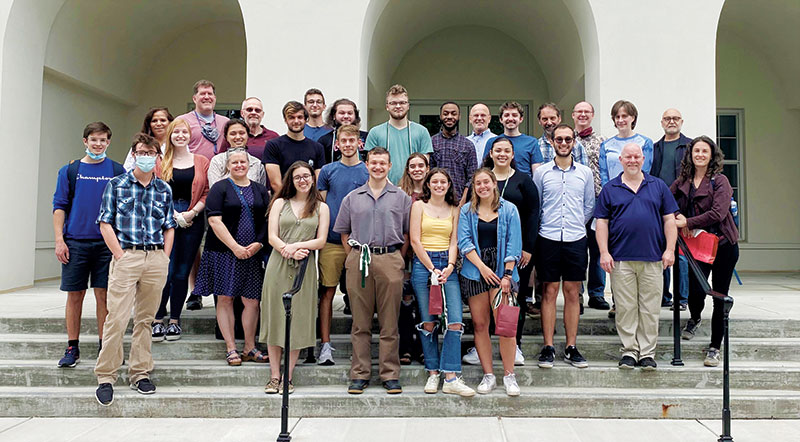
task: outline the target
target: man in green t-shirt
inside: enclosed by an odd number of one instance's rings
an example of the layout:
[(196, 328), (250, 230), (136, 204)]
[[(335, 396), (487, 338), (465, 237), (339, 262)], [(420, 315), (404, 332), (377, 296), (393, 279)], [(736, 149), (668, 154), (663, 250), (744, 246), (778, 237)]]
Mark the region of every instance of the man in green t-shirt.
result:
[(390, 117), (388, 121), (374, 127), (370, 130), (365, 143), (365, 150), (369, 151), (378, 146), (386, 148), (391, 155), (392, 163), (388, 178), (393, 184), (397, 185), (402, 177), (407, 159), (412, 153), (419, 152), (429, 156), (433, 149), (430, 135), (425, 127), (408, 119), (409, 103), (407, 90), (403, 86), (398, 84), (391, 87), (386, 93), (386, 109), (389, 113)]

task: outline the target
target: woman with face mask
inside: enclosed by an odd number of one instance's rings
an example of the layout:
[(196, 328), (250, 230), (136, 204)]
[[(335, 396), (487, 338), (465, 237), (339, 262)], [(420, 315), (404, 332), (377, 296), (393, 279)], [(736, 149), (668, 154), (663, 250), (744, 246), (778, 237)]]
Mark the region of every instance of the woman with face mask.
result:
[[(255, 347), (255, 331), (258, 320), (259, 304), (264, 276), (261, 253), (267, 237), (266, 211), (269, 204), (269, 197), (266, 187), (248, 178), (249, 160), (247, 153), (241, 149), (230, 149), (220, 156), (225, 158), (230, 177), (219, 181), (211, 187), (206, 201), (209, 226), (194, 293), (201, 296), (217, 295), (217, 322), (226, 346), (226, 360), (229, 365), (236, 366), (241, 365), (242, 361), (267, 362), (267, 357)], [(234, 328), (235, 321), (233, 305), (236, 297), (241, 298), (244, 306), (241, 318), (244, 334), (244, 353), (240, 354), (236, 347)]]
[[(152, 329), (152, 338), (154, 342), (179, 340), (181, 336), (180, 318), (183, 305), (187, 293), (190, 273), (205, 230), (205, 203), (209, 188), (207, 177), (209, 160), (202, 156), (190, 153), (187, 146), (191, 135), (189, 124), (180, 118), (170, 123), (166, 131), (167, 135), (163, 158), (156, 167), (156, 175), (167, 183), (171, 188), (173, 197), (174, 217), (178, 225), (170, 258), (170, 266), (166, 284), (163, 290), (161, 303), (155, 317)], [(163, 319), (166, 315), (166, 308), (168, 301), (170, 305), (170, 323), (165, 327)]]
[[(174, 118), (167, 107), (154, 107), (149, 110), (144, 119), (141, 131), (155, 138), (160, 143), (160, 151), (163, 156), (165, 149), (165, 145), (168, 137), (167, 133), (169, 124), (174, 120)], [(124, 162), (124, 170), (131, 170), (134, 166), (134, 158), (129, 151)]]

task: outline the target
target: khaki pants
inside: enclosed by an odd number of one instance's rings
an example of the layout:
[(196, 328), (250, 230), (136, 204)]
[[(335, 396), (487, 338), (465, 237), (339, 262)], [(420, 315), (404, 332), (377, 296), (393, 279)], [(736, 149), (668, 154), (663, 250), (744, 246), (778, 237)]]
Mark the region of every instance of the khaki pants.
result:
[(345, 262), (347, 273), (346, 279), (352, 314), (351, 338), (353, 349), (350, 378), (354, 379), (369, 380), (371, 376), (371, 331), (373, 314), (377, 308), (378, 319), (380, 327), (379, 354), (379, 374), (382, 381), (399, 379), (400, 372), (398, 322), (404, 275), (404, 261), (399, 251), (378, 255), (373, 254), (365, 287), (361, 285), (362, 280), (359, 268), (359, 249), (353, 249), (348, 255)]
[(134, 321), (129, 359), (129, 376), (131, 384), (148, 377), (154, 366), (151, 351), (152, 322), (157, 311), (168, 272), (169, 258), (162, 250), (146, 251), (128, 249), (120, 260), (113, 259), (110, 265), (107, 301), (108, 314), (103, 330), (103, 345), (94, 370), (99, 383), (116, 383), (117, 372), (123, 361), (123, 338), (132, 309), (134, 310)]
[(616, 305), (616, 326), (622, 345), (623, 356), (629, 356), (638, 361), (646, 357), (655, 357), (655, 350), (657, 342), (663, 278), (663, 265), (661, 261), (652, 262), (636, 261), (615, 261), (615, 267), (611, 275), (611, 284)]

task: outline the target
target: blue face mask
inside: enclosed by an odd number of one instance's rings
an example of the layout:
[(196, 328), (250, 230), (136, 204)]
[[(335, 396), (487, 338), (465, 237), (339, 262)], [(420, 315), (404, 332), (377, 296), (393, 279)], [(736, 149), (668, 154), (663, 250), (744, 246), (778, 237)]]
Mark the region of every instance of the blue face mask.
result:
[(95, 154), (88, 148), (86, 148), (85, 152), (91, 159), (96, 160), (102, 160), (106, 158), (106, 152), (104, 151), (103, 153), (99, 154)]
[(143, 172), (147, 173), (153, 170), (155, 166), (156, 162), (156, 156), (137, 156), (135, 160), (136, 166)]

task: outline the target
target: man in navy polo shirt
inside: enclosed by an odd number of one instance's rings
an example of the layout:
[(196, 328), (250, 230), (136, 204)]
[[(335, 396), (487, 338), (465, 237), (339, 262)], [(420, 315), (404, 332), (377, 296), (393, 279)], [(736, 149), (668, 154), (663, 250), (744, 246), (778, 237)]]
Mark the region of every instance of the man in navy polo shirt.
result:
[(601, 191), (595, 213), (597, 219), (596, 236), (601, 256), (600, 265), (607, 272), (611, 273), (611, 282), (616, 304), (616, 325), (623, 348), (623, 355), (619, 363), (619, 369), (633, 369), (637, 364), (644, 370), (655, 370), (657, 365), (654, 358), (658, 332), (658, 323), (664, 270), (674, 264), (674, 249), (677, 236), (674, 214), (678, 208), (673, 196), (663, 181), (643, 172), (644, 155), (640, 146), (633, 142), (624, 146), (619, 157), (623, 167), (623, 173), (609, 181)]

